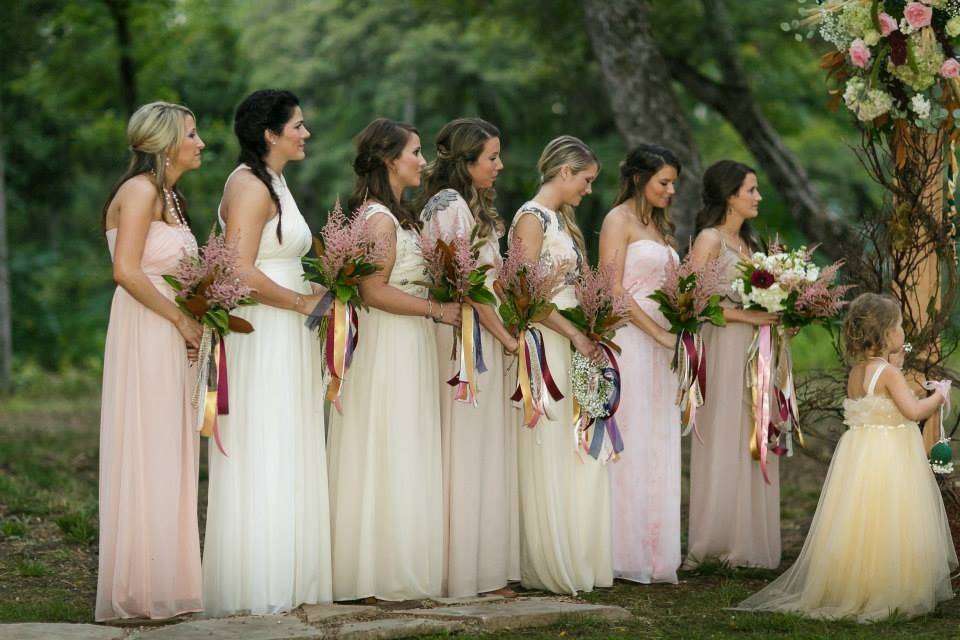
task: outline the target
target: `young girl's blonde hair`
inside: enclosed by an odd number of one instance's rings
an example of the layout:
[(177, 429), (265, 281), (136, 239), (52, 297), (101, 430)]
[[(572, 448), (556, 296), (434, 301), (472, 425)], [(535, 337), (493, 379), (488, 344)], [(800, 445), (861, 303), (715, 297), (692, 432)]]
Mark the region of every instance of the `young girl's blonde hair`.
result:
[[(573, 173), (578, 173), (587, 169), (592, 165), (596, 165), (599, 172), (600, 162), (597, 156), (586, 144), (576, 137), (565, 135), (550, 141), (544, 149), (537, 163), (541, 184), (546, 184), (556, 177), (563, 166), (568, 166)], [(576, 222), (574, 209), (571, 205), (563, 204), (558, 212), (582, 255), (586, 256), (585, 237)]]
[(901, 309), (896, 299), (891, 296), (872, 293), (865, 293), (860, 295), (849, 305), (842, 329), (843, 351), (848, 364), (852, 365), (874, 355), (882, 355), (886, 345), (888, 333), (901, 322)]

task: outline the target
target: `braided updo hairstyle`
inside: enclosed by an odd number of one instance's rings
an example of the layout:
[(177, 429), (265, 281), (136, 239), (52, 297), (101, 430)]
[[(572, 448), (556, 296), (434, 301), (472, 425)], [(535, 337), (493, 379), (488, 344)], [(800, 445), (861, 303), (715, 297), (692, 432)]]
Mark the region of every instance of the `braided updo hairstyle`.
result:
[(875, 355), (882, 356), (886, 346), (887, 334), (896, 327), (901, 320), (901, 311), (899, 303), (891, 296), (872, 293), (863, 293), (853, 300), (847, 310), (842, 329), (842, 339), (844, 356), (848, 364), (853, 365)]
[(496, 193), (494, 187), (478, 190), (474, 185), (467, 166), (478, 160), (488, 139), (501, 137), (500, 131), (492, 124), (479, 118), (458, 118), (446, 124), (436, 136), (436, 158), (424, 170), (424, 186), (420, 202), (421, 208), (437, 193), (444, 189), (452, 189), (458, 192), (466, 201), (477, 222), (479, 238), (495, 237), (503, 233), (504, 225), (495, 207)]
[(643, 194), (646, 186), (653, 176), (665, 166), (672, 166), (679, 176), (681, 172), (681, 164), (678, 158), (670, 149), (655, 144), (641, 144), (628, 153), (620, 165), (619, 193), (614, 203), (614, 207), (631, 200), (635, 203), (635, 212), (641, 223), (647, 225), (652, 221), (655, 227), (667, 241), (672, 243), (676, 227), (666, 209), (655, 207), (647, 214)]
[[(728, 206), (728, 199), (738, 193), (747, 175), (756, 175), (756, 171), (751, 167), (742, 163), (730, 160), (721, 160), (708, 167), (702, 176), (702, 199), (703, 207), (698, 213), (696, 219), (696, 233), (708, 228), (717, 227), (725, 222)], [(745, 245), (755, 252), (761, 246), (754, 236), (748, 221), (743, 221), (739, 234)]]
[(418, 130), (411, 125), (394, 121), (386, 118), (378, 118), (367, 125), (355, 138), (356, 154), (353, 163), (353, 168), (357, 177), (353, 191), (348, 201), (349, 210), (354, 213), (369, 199), (375, 200), (387, 207), (405, 229), (419, 229), (419, 222), (407, 202), (395, 196), (390, 183), (387, 162), (399, 158), (407, 144), (411, 134), (419, 134)]
[(291, 91), (267, 89), (256, 91), (243, 100), (237, 109), (234, 125), (234, 131), (240, 145), (239, 162), (248, 166), (252, 172), (266, 187), (272, 200), (277, 208), (278, 222), (276, 231), (278, 240), (282, 243), (282, 210), (279, 198), (273, 186), (272, 179), (264, 159), (269, 151), (264, 133), (267, 129), (278, 135), (282, 135), (284, 126), (292, 118), (295, 107), (299, 106), (299, 99)]

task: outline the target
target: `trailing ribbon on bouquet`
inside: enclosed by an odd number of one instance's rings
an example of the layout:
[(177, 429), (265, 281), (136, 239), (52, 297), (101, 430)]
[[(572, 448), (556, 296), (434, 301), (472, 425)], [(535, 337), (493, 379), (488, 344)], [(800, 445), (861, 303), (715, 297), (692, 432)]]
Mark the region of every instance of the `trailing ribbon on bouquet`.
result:
[[(611, 391), (604, 405), (606, 415), (599, 417), (590, 417), (580, 431), (582, 435), (584, 448), (592, 458), (599, 460), (603, 452), (603, 462), (616, 461), (624, 449), (623, 441), (615, 416), (619, 408), (621, 391), (621, 377), (619, 367), (613, 350), (605, 344), (600, 343), (600, 347), (604, 350), (608, 358), (609, 366), (602, 367), (600, 374), (611, 386)], [(594, 430), (588, 446), (586, 432), (592, 422)], [(581, 411), (580, 422), (584, 421), (588, 414), (583, 413), (578, 406), (575, 411)]]
[[(773, 421), (776, 433), (776, 443), (771, 450), (777, 455), (792, 457), (794, 450), (794, 432), (797, 442), (801, 447), (805, 446), (804, 440), (799, 421), (794, 380), (790, 337), (786, 334), (782, 326), (778, 326), (776, 332), (777, 354), (775, 379), (772, 388), (777, 404), (777, 411)], [(782, 436), (783, 444), (779, 444)]]
[(770, 325), (762, 325), (755, 330), (754, 338), (748, 351), (747, 373), (751, 391), (754, 425), (750, 441), (750, 452), (752, 457), (760, 463), (761, 473), (766, 483), (770, 484), (767, 469), (767, 462), (769, 431), (771, 423), (770, 404), (770, 395), (772, 387), (773, 338)]
[(706, 396), (706, 348), (700, 333), (692, 334), (685, 330), (681, 330), (677, 337), (674, 355), (671, 368), (677, 373), (679, 381), (676, 403), (681, 411), (681, 425), (683, 429), (682, 436), (687, 436), (692, 430), (702, 442), (699, 432), (696, 428), (696, 409), (704, 404)]
[(478, 374), (487, 371), (483, 356), (479, 317), (478, 312), (470, 304), (461, 304), (461, 326), (458, 340), (455, 334), (453, 359), (458, 360), (458, 371), (446, 383), (456, 388), (455, 400), (477, 406), (477, 382)]
[[(355, 305), (349, 302), (344, 302), (333, 296), (331, 317), (322, 321), (318, 326), (325, 329), (324, 342), (324, 357), (325, 367), (330, 377), (326, 393), (326, 399), (334, 404), (338, 412), (342, 414), (341, 392), (346, 373), (352, 362), (353, 355), (357, 345), (359, 336), (358, 325), (359, 319)], [(317, 310), (315, 309), (308, 322), (312, 320)], [(326, 327), (321, 326), (325, 323)]]
[(229, 413), (227, 366), (225, 350), (225, 341), (217, 336), (210, 327), (204, 325), (198, 356), (198, 374), (191, 400), (192, 407), (197, 408), (196, 429), (204, 437), (213, 437), (218, 448), (223, 455), (227, 455), (220, 438), (218, 415), (225, 415)]
[(543, 344), (543, 337), (538, 329), (532, 327), (520, 333), (521, 352), (519, 359), (517, 386), (510, 400), (521, 402), (524, 410), (524, 424), (529, 428), (535, 428), (541, 416), (545, 416), (552, 420), (554, 416), (551, 411), (550, 399), (558, 401), (565, 397), (558, 389), (550, 371)]

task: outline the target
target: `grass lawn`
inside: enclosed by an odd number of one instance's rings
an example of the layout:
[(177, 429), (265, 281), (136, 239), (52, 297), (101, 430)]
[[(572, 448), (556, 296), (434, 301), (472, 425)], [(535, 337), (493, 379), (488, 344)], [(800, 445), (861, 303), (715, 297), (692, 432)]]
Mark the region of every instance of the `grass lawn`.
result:
[[(96, 586), (96, 530), (98, 401), (92, 400), (14, 399), (0, 403), (0, 622), (53, 621), (91, 622)], [(817, 622), (784, 615), (734, 613), (724, 610), (760, 588), (778, 573), (774, 571), (735, 570), (709, 563), (696, 572), (684, 572), (678, 585), (642, 586), (619, 582), (613, 587), (582, 596), (585, 601), (623, 606), (636, 616), (629, 624), (575, 624), (483, 635), (487, 638), (792, 638), (960, 638), (960, 600), (948, 602), (928, 616), (910, 621), (894, 619), (874, 626), (843, 622)], [(802, 455), (782, 462), (782, 521), (786, 568), (798, 552), (816, 505), (825, 467)], [(205, 500), (206, 470), (201, 464), (201, 505)]]

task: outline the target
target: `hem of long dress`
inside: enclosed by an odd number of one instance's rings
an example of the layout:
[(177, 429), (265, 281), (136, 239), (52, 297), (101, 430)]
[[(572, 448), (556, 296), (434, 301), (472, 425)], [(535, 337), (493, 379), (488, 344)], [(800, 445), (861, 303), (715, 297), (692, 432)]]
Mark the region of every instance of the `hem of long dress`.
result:
[(449, 598), (466, 598), (479, 597), (484, 594), (502, 589), (508, 586), (510, 580), (504, 580), (502, 583), (498, 582), (497, 586), (478, 586), (477, 590), (472, 593), (468, 591), (456, 592), (452, 592), (448, 591), (444, 597)]
[(726, 564), (732, 568), (747, 568), (773, 570), (778, 569), (782, 563), (782, 559), (773, 565), (742, 561), (731, 559), (728, 555), (727, 557), (714, 555), (709, 555), (700, 560), (692, 556), (687, 556), (681, 565), (681, 569), (688, 570), (695, 570), (699, 565), (709, 561), (718, 561)]
[(407, 597), (384, 597), (374, 592), (370, 592), (365, 595), (354, 595), (342, 597), (335, 597), (332, 602), (342, 602), (367, 599), (368, 598), (374, 598), (380, 601), (389, 602), (403, 602), (415, 600), (423, 600), (444, 597), (438, 594), (432, 595), (424, 594), (410, 595)]
[(163, 620), (172, 619), (182, 615), (205, 612), (204, 608), (186, 608), (170, 615), (157, 616), (151, 615), (130, 615), (107, 617), (95, 617), (95, 623), (109, 623), (114, 621), (118, 621), (136, 619)]
[(657, 583), (668, 584), (678, 584), (679, 582), (675, 571), (671, 576), (656, 576), (614, 571), (614, 578), (640, 584), (653, 584)]

